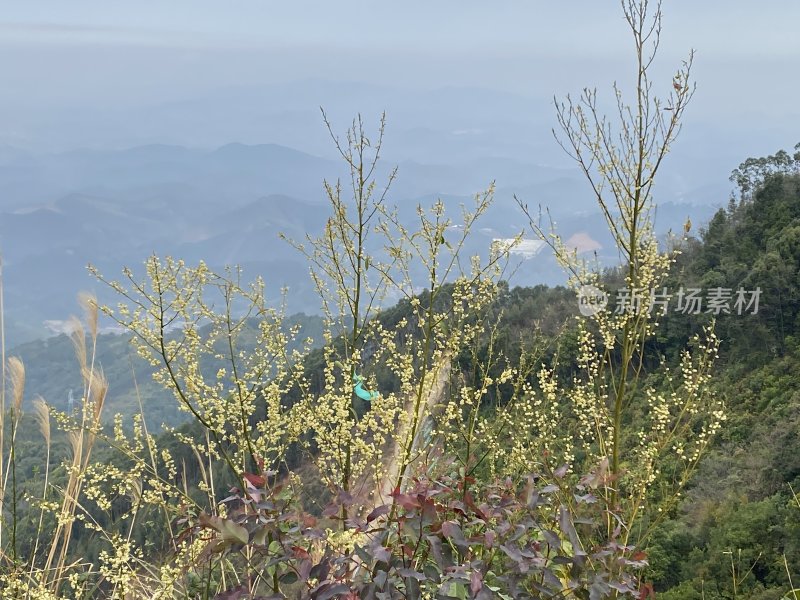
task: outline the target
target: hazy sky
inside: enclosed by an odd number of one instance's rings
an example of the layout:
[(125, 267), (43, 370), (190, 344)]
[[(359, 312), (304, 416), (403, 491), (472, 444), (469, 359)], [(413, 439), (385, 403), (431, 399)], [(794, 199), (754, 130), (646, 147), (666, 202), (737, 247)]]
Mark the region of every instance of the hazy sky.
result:
[[(46, 43), (160, 45), (175, 47), (229, 48), (324, 47), (330, 49), (379, 49), (397, 52), (417, 52), (423, 49), (449, 54), (494, 54), (517, 53), (585, 56), (590, 53), (615, 53), (620, 47), (610, 34), (623, 31), (618, 3), (610, 0), (574, 2), (439, 0), (433, 2), (415, 0), (393, 4), (362, 0), (272, 2), (265, 0), (241, 0), (231, 3), (202, 0), (148, 0), (133, 2), (39, 0), (35, 2), (4, 2), (2, 13), (4, 39), (36, 44)], [(698, 2), (694, 0), (666, 0), (663, 4), (670, 47), (704, 46), (704, 53), (714, 57), (779, 56), (799, 56), (796, 27), (800, 14), (800, 5), (792, 0), (755, 2), (736, 0)]]
[[(229, 85), (254, 85), (310, 78), (389, 84), (403, 88), (427, 88), (454, 85), (506, 90), (541, 99), (595, 85), (602, 86), (630, 72), (630, 40), (618, 3), (612, 0), (559, 2), (530, 1), (416, 0), (393, 3), (359, 0), (274, 2), (270, 1), (142, 0), (135, 2), (41, 0), (4, 2), (0, 11), (0, 144), (26, 143), (26, 124), (54, 109), (126, 108), (182, 100)], [(715, 119), (722, 128), (748, 121), (751, 127), (786, 128), (786, 146), (797, 137), (800, 58), (800, 3), (795, 0), (731, 1), (664, 0), (664, 38), (659, 65), (666, 80), (691, 47), (697, 50), (695, 75), (700, 87), (689, 118)]]

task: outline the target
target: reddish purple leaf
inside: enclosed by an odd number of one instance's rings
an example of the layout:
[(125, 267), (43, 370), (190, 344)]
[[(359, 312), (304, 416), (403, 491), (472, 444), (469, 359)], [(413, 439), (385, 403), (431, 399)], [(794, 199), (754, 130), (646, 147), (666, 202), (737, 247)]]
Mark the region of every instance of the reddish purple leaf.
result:
[(470, 589), (473, 595), (476, 595), (481, 590), (483, 586), (481, 573), (477, 571), (472, 571), (470, 578)]
[(367, 515), (366, 519), (367, 523), (369, 523), (381, 516), (388, 514), (391, 505), (384, 505), (375, 508)]

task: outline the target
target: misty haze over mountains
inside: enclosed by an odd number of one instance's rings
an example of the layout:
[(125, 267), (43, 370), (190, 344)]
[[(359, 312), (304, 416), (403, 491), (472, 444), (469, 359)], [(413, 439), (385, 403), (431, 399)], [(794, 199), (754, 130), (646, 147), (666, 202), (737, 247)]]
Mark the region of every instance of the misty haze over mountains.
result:
[[(278, 234), (299, 240), (322, 229), (328, 211), (322, 183), (345, 175), (316, 103), (323, 101), (337, 134), (343, 134), (353, 117), (348, 108), (359, 103), (370, 110), (362, 115), (369, 130), (376, 131), (382, 105), (390, 107), (379, 183), (395, 165), (399, 171), (388, 198), (410, 224), (417, 204), (429, 205), (441, 196), (457, 221), (460, 204), (470, 205), (474, 195), (496, 182), (495, 204), (470, 242), (470, 252), (485, 252), (492, 239), (514, 237), (525, 222), (513, 198), (515, 194), (534, 209), (548, 206), (563, 238), (587, 239), (607, 265), (617, 260), (587, 186), (544, 127), (554, 111), (515, 94), (454, 88), (412, 93), (379, 86), (308, 81), (253, 90), (229, 90), (164, 107), (136, 110), (113, 118), (99, 114), (97, 120), (108, 119), (106, 134), (124, 139), (169, 137), (189, 138), (197, 131), (197, 146), (150, 144), (121, 149), (86, 149), (46, 154), (5, 145), (0, 152), (0, 241), (4, 253), (8, 337), (12, 344), (57, 332), (63, 320), (75, 311), (74, 297), (79, 290), (93, 290), (103, 299), (105, 290), (85, 272), (90, 261), (108, 277), (117, 278), (123, 266), (136, 268), (152, 253), (208, 262), (214, 268), (241, 263), (248, 278), (262, 275), (275, 298), (282, 286), (289, 286), (290, 311), (317, 311), (304, 261)], [(730, 187), (722, 176), (733, 167), (720, 157), (697, 158), (686, 152), (671, 155), (658, 195), (657, 230), (680, 230), (688, 215), (698, 224), (726, 201)], [(531, 257), (530, 247), (516, 258), (526, 258), (511, 278), (513, 284), (559, 283), (564, 277), (546, 252)], [(241, 132), (243, 140), (274, 140), (295, 145), (231, 143), (211, 149), (200, 146), (205, 129), (214, 125), (203, 116), (224, 105), (228, 130)], [(81, 115), (56, 120), (53, 137), (80, 139)]]
[[(211, 264), (242, 263), (247, 278), (263, 274), (273, 295), (285, 284), (290, 287), (290, 310), (312, 311), (306, 265), (277, 233), (297, 239), (322, 228), (327, 211), (322, 183), (344, 174), (318, 109), (323, 105), (336, 132), (341, 135), (359, 111), (372, 132), (384, 110), (388, 116), (381, 176), (397, 165), (399, 175), (387, 200), (412, 220), (416, 203), (430, 204), (439, 196), (453, 209), (496, 181), (495, 205), (472, 239), (469, 251), (483, 251), (492, 239), (514, 237), (526, 225), (513, 199), (515, 194), (532, 208), (549, 207), (563, 237), (595, 249), (607, 264), (617, 262), (586, 183), (550, 134), (556, 122), (552, 97), (597, 85), (603, 110), (614, 111), (611, 83), (617, 80), (625, 93), (632, 88), (629, 32), (615, 9), (603, 4), (514, 3), (489, 7), (469, 2), (406, 3), (403, 8), (345, 0), (334, 5), (242, 1), (235, 10), (202, 0), (127, 6), (86, 0), (68, 5), (46, 0), (9, 5), (0, 19), (0, 69), (4, 87), (0, 99), (0, 250), (3, 254), (8, 338), (11, 344), (51, 333), (74, 309), (77, 290), (104, 291), (85, 271), (90, 261), (109, 277), (117, 277), (124, 265), (136, 268), (153, 252)], [(654, 73), (656, 89), (662, 91), (693, 45), (698, 51), (694, 74), (699, 84), (680, 137), (659, 174), (657, 230), (680, 229), (689, 215), (697, 227), (729, 197), (728, 173), (749, 155), (764, 155), (797, 142), (785, 125), (797, 120), (797, 71), (796, 7), (764, 2), (757, 11), (742, 0), (719, 7), (676, 0), (665, 7), (665, 37)], [(561, 282), (565, 278), (547, 255), (528, 243), (512, 283)]]

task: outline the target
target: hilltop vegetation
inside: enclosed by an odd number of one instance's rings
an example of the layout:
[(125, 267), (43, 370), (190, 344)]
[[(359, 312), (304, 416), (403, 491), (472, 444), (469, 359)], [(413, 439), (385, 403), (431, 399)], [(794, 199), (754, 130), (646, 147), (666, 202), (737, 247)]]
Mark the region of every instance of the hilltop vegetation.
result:
[[(263, 279), (247, 280), (240, 270), (151, 254), (141, 270), (124, 269), (120, 278), (91, 266), (90, 271), (116, 303), (83, 296), (84, 322), (75, 321), (70, 335), (79, 377), (54, 384), (34, 368), (29, 372), (63, 403), (26, 402), (26, 365), (16, 356), (5, 359), (0, 414), (0, 583), (5, 597), (44, 600), (63, 598), (250, 600), (568, 598), (593, 600), (626, 598), (794, 599), (800, 563), (800, 441), (800, 385), (786, 370), (799, 367), (800, 153), (746, 160), (733, 174), (740, 194), (692, 240), (686, 235), (660, 242), (655, 229), (654, 183), (694, 92), (691, 52), (658, 96), (649, 76), (661, 34), (661, 4), (626, 0), (621, 5), (633, 42), (637, 84), (630, 100), (614, 85), (615, 119), (604, 117), (594, 89), (556, 103), (560, 144), (584, 174), (621, 264), (605, 270), (537, 220), (521, 198), (516, 207), (568, 275), (567, 287), (510, 288), (504, 277), (516, 239), (471, 252), (497, 191), (491, 184), (454, 218), (442, 199), (411, 212), (388, 201), (397, 172), (380, 166), (386, 119), (371, 133), (359, 115), (342, 137), (323, 116), (346, 172), (343, 181), (324, 181), (328, 211), (323, 230), (286, 239), (307, 266), (323, 317), (288, 316), (271, 299)], [(140, 373), (124, 391), (140, 410), (115, 414), (109, 378)], [(175, 412), (156, 410), (157, 398), (168, 399), (188, 418), (159, 432), (152, 419), (175, 420)], [(128, 335), (100, 337), (101, 313)], [(79, 389), (77, 406), (63, 408), (64, 382)], [(683, 293), (693, 288), (705, 304), (688, 311)], [(606, 291), (611, 301), (606, 307), (577, 300)], [(37, 345), (28, 360), (46, 359), (50, 346)], [(740, 290), (750, 298), (744, 307), (734, 302)]]
[[(728, 420), (687, 490), (685, 499), (657, 529), (647, 550), (649, 565), (643, 576), (663, 598), (729, 598), (736, 576), (739, 598), (783, 598), (787, 582), (787, 565), (790, 573), (800, 573), (800, 510), (791, 491), (800, 489), (800, 385), (795, 375), (800, 369), (797, 310), (799, 246), (791, 243), (800, 227), (800, 176), (790, 171), (767, 176), (749, 195), (719, 211), (685, 247), (666, 287), (694, 287), (761, 288), (761, 301), (757, 314), (719, 314), (715, 320), (722, 342), (713, 385), (726, 402)], [(567, 288), (509, 288), (501, 285), (488, 313), (499, 322), (491, 337), (482, 336), (475, 351), (466, 352), (459, 362), (463, 375), (475, 378), (474, 365), (484, 363), (488, 353), (501, 351), (505, 357), (521, 357), (521, 349), (533, 341), (540, 349), (541, 360), (550, 363), (558, 352), (562, 379), (575, 374), (577, 302)], [(129, 364), (138, 362), (143, 370), (137, 376), (149, 427), (157, 427), (164, 418), (157, 408), (176, 411), (151, 380), (152, 371), (131, 355), (127, 336), (99, 336), (98, 360), (106, 368), (110, 380), (130, 381)], [(30, 346), (25, 356), (32, 382), (71, 381), (75, 371), (63, 360), (65, 354), (73, 362), (71, 342), (65, 337)], [(653, 359), (660, 353), (674, 361), (691, 336), (711, 319), (710, 313), (688, 314), (669, 312), (647, 353)], [(19, 452), (26, 457), (17, 470), (21, 489), (35, 490), (39, 463), (45, 458), (34, 422), (25, 417), (18, 432)], [(173, 434), (163, 434), (157, 443), (184, 465), (184, 475), (194, 488), (203, 478), (190, 454), (184, 454)], [(384, 329), (415, 319), (411, 301), (403, 301), (378, 315)], [(159, 553), (168, 551), (169, 540), (151, 534), (161, 518), (154, 514), (148, 528), (137, 527), (136, 537)], [(325, 354), (320, 348), (310, 353), (305, 362), (313, 380), (324, 380)], [(398, 386), (390, 371), (372, 367), (366, 372), (386, 394)], [(490, 415), (512, 399), (508, 386), (490, 390), (486, 409)], [(80, 534), (75, 539), (84, 557), (97, 557), (102, 547), (94, 537)], [(113, 387), (108, 399), (131, 414), (131, 395)], [(112, 447), (100, 445), (93, 456), (96, 462), (110, 464), (120, 461)], [(302, 323), (304, 333), (320, 325), (312, 319), (297, 316), (287, 323)], [(494, 366), (491, 375), (497, 378), (506, 367), (521, 367), (514, 358)], [(221, 487), (235, 483), (223, 469), (215, 467)], [(619, 281), (616, 272), (609, 272), (603, 280), (610, 290)], [(299, 453), (287, 463), (296, 470), (305, 461)], [(106, 519), (121, 518), (121, 498)], [(195, 426), (178, 430), (193, 436), (203, 435)], [(317, 498), (308, 505), (313, 512), (322, 510)], [(46, 364), (50, 377), (37, 373)], [(62, 439), (54, 447), (65, 447)]]

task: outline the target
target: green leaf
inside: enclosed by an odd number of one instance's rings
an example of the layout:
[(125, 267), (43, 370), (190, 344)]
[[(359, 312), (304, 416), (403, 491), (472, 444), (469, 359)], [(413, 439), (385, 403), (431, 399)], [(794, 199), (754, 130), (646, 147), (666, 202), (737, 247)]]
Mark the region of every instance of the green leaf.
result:
[(284, 584), (290, 585), (298, 581), (298, 575), (293, 571), (288, 571), (279, 576), (279, 581)]
[(265, 545), (267, 542), (269, 530), (267, 527), (261, 527), (253, 533), (252, 543), (256, 545)]
[(248, 544), (249, 536), (247, 530), (242, 526), (229, 519), (223, 519), (219, 517), (201, 514), (199, 518), (199, 522), (201, 526), (216, 530), (220, 535), (223, 541), (227, 543), (235, 543)]

